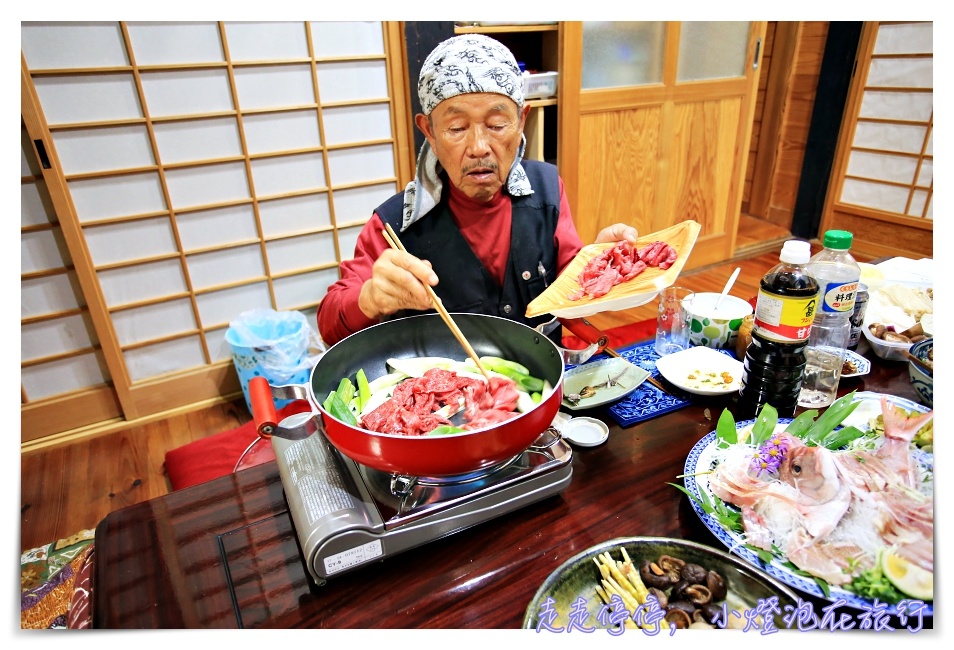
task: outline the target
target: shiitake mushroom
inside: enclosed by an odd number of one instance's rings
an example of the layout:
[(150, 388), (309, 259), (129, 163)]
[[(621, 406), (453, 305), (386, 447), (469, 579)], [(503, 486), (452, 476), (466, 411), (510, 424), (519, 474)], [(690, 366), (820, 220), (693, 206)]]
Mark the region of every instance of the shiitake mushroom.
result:
[(690, 582), (683, 580), (678, 580), (672, 587), (669, 593), (670, 601), (687, 600), (685, 593), (686, 589), (690, 586)]
[(709, 589), (705, 586), (701, 584), (690, 584), (684, 591), (684, 595), (694, 606), (702, 606), (712, 601), (712, 595)]
[(708, 623), (713, 624), (717, 616), (721, 616), (723, 612), (722, 608), (710, 602), (697, 611), (700, 613), (702, 618)]
[(671, 579), (671, 583), (674, 583), (680, 579), (682, 569), (686, 564), (684, 560), (667, 555), (661, 555), (658, 560), (658, 566), (669, 574)]
[(697, 609), (692, 603), (687, 600), (682, 599), (678, 600), (673, 600), (671, 598), (667, 607), (667, 611), (678, 609), (684, 611), (690, 615)]
[(711, 594), (713, 601), (720, 601), (725, 599), (727, 595), (727, 587), (726, 582), (722, 575), (714, 570), (709, 570), (706, 575), (706, 584)]
[(692, 623), (692, 619), (691, 614), (682, 609), (670, 607), (665, 614), (665, 619), (669, 624), (671, 626), (677, 629), (687, 629)]
[(722, 608), (714, 603), (725, 600), (728, 592), (726, 579), (717, 571), (695, 563), (689, 563), (669, 555), (661, 555), (656, 561), (644, 560), (640, 563), (639, 573), (650, 594), (654, 596), (665, 613), (665, 618), (672, 626), (682, 629), (694, 624), (698, 626), (711, 626), (716, 616), (722, 614)]
[(691, 563), (687, 563), (681, 568), (680, 575), (681, 578), (691, 584), (702, 584), (706, 581), (707, 570), (703, 567), (697, 564)]
[(648, 590), (651, 596), (655, 597), (661, 609), (667, 609), (668, 605), (668, 597), (666, 593), (662, 590), (658, 588), (654, 587), (650, 587)]
[(674, 581), (670, 573), (662, 568), (658, 563), (649, 560), (645, 560), (640, 564), (639, 573), (640, 577), (648, 588), (653, 587), (660, 589), (665, 589), (672, 585)]

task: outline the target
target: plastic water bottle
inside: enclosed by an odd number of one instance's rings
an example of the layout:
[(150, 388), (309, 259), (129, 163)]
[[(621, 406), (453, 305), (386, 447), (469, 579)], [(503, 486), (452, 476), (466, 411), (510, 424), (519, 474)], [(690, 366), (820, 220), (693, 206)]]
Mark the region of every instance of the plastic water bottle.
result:
[(782, 417), (793, 417), (801, 388), (806, 362), (805, 352), (812, 326), (819, 285), (805, 268), (811, 255), (809, 242), (792, 240), (785, 243), (780, 254), (780, 262), (762, 278), (756, 305), (752, 341), (746, 349), (736, 415), (745, 418), (754, 417), (764, 404), (771, 404)]
[(825, 407), (831, 404), (836, 396), (851, 331), (851, 321), (862, 270), (849, 252), (853, 241), (852, 233), (841, 230), (830, 230), (825, 233), (823, 241), (824, 249), (811, 258), (807, 270), (819, 284), (818, 303), (806, 354), (806, 367), (798, 402), (800, 406), (811, 408)]

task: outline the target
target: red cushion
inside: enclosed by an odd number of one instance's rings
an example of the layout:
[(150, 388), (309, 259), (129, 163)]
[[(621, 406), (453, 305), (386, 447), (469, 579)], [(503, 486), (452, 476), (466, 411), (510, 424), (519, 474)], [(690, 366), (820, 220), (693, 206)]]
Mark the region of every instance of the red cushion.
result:
[[(167, 452), (165, 456), (165, 470), (173, 490), (177, 490), (227, 475), (233, 472), (237, 463), (251, 443), (259, 439), (253, 420), (237, 428), (200, 439)], [(259, 440), (243, 461), (242, 469), (273, 460), (274, 456), (270, 441)], [(296, 413), (310, 410), (309, 404), (303, 400), (297, 400), (286, 405), (277, 411), (278, 421)]]

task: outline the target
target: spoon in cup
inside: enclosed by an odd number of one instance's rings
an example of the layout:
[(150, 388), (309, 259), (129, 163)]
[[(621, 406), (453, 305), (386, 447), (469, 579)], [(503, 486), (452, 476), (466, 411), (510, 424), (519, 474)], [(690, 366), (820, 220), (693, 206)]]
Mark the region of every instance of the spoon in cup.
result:
[(741, 268), (736, 266), (736, 268), (728, 280), (718, 300), (717, 301), (713, 310), (717, 311), (721, 303), (728, 294), (734, 283), (740, 274)]

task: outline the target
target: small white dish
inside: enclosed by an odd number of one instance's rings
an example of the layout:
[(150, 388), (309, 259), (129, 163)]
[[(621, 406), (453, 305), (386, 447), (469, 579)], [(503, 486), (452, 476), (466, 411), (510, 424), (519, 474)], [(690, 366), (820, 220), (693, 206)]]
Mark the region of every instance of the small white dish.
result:
[[(709, 347), (698, 346), (662, 357), (656, 361), (656, 368), (665, 379), (675, 386), (690, 393), (701, 395), (724, 395), (739, 390), (743, 367), (741, 362), (723, 353)], [(730, 381), (723, 381), (726, 377)]]
[(841, 377), (846, 378), (856, 377), (865, 375), (869, 373), (871, 368), (871, 363), (868, 359), (853, 351), (847, 349), (845, 362), (849, 362), (857, 369), (852, 373), (842, 373)]
[(597, 446), (603, 443), (608, 439), (609, 429), (605, 423), (597, 419), (588, 417), (574, 417), (564, 424), (561, 433), (562, 437), (575, 445), (585, 447), (592, 447)]
[[(562, 407), (571, 410), (580, 410), (596, 407), (623, 398), (637, 388), (650, 375), (648, 371), (620, 357), (613, 357), (579, 365), (567, 371), (564, 377)], [(596, 389), (595, 396), (581, 398), (576, 404), (567, 400), (567, 394), (579, 394), (584, 387), (603, 384), (614, 377), (617, 382), (612, 386), (602, 386)]]

